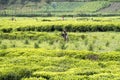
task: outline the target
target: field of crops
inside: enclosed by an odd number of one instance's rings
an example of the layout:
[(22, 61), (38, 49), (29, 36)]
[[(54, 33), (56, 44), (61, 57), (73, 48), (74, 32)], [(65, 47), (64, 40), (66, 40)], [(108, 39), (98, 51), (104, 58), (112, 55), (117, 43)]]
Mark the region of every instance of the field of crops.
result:
[(91, 2), (87, 3), (86, 1), (85, 5), (84, 5), (78, 9), (77, 10), (83, 13), (86, 12), (96, 12), (103, 8), (108, 6), (110, 3), (111, 2), (103, 1), (104, 2), (99, 1), (95, 2), (97, 1), (93, 2)]
[(82, 2), (52, 2), (51, 5), (43, 6), (41, 9), (41, 11), (46, 11), (46, 10), (48, 6), (48, 11), (57, 12), (57, 11), (60, 12), (66, 12), (66, 11), (70, 12), (75, 10), (75, 9), (80, 7), (86, 3)]
[(71, 32), (67, 34), (69, 34), (69, 41), (66, 43), (65, 43), (63, 38), (61, 37), (61, 33), (59, 32), (53, 32), (55, 33), (51, 32), (14, 32), (12, 33), (1, 33), (0, 36), (1, 37), (0, 42), (0, 49), (15, 48), (40, 48), (52, 50), (54, 49), (67, 50), (87, 50), (96, 52), (100, 52), (115, 51), (120, 51), (120, 43), (119, 39), (120, 41), (120, 36), (119, 32), (94, 32), (90, 33), (92, 32), (82, 33), (75, 33)]
[(1, 19), (0, 30), (1, 32), (5, 32), (8, 33), (14, 31), (39, 31), (37, 32), (41, 31), (41, 32), (45, 31), (49, 32), (56, 31), (62, 31), (60, 30), (65, 29), (70, 32), (85, 32), (89, 31), (91, 32), (100, 31), (104, 32), (102, 31), (120, 31), (120, 18), (114, 17), (109, 19), (105, 18), (106, 19), (96, 18), (74, 18), (70, 20), (66, 18), (65, 17), (65, 21), (64, 19), (63, 21), (61, 17), (56, 19), (50, 20), (52, 19), (46, 19), (34, 18), (20, 19), (13, 21), (9, 18), (4, 20), (5, 19)]
[[(36, 17), (30, 18), (24, 17), (18, 18), (20, 17), (14, 17), (14, 19), (10, 17), (1, 17), (0, 20), (0, 80), (119, 80), (120, 78), (120, 45), (120, 18), (119, 16), (117, 17), (70, 17), (72, 18), (65, 17), (64, 20), (60, 17), (56, 17), (52, 18), (50, 17), (44, 18)], [(66, 29), (68, 33), (68, 36), (69, 40), (68, 41), (64, 41), (63, 37), (61, 35), (61, 30)]]
[(119, 52), (110, 52), (98, 53), (86, 51), (68, 50), (55, 50), (37, 49), (29, 48), (23, 49), (19, 49), (15, 48), (17, 49), (12, 49), (0, 50), (0, 62), (0, 80), (84, 80), (82, 79), (87, 80), (116, 80), (120, 79), (119, 74), (120, 76), (120, 68), (119, 70), (120, 65), (119, 60), (120, 60), (120, 56)]

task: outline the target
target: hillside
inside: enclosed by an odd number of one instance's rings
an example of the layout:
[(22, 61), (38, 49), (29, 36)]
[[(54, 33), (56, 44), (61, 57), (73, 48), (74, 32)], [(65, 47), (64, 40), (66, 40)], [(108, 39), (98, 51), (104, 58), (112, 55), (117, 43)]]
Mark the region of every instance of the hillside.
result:
[(115, 13), (120, 14), (120, 7), (119, 3), (120, 4), (119, 0), (115, 0), (119, 2), (114, 2), (113, 0), (105, 1), (100, 1), (84, 0), (61, 0), (63, 1), (55, 0), (54, 2), (52, 1), (50, 2), (46, 0), (47, 1), (43, 0), (25, 0), (27, 1), (21, 0), (15, 0), (17, 1), (11, 0), (0, 0), (0, 16), (8, 16), (6, 15), (11, 16), (11, 15), (24, 16), (52, 16), (50, 15), (55, 16), (70, 15), (74, 15), (78, 16), (76, 15), (87, 14), (96, 14), (100, 13), (103, 14), (107, 13), (109, 14), (107, 15), (112, 14), (116, 15), (117, 14)]
[(118, 2), (114, 2), (112, 3), (107, 7), (100, 10), (100, 12), (107, 12), (105, 13), (112, 12), (116, 12), (120, 11), (120, 3)]

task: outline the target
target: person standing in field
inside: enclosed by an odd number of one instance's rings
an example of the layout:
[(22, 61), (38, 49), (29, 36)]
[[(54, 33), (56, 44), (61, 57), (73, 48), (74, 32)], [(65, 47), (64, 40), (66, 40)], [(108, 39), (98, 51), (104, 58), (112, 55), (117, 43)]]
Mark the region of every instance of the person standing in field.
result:
[(66, 31), (67, 30), (63, 30), (61, 34), (61, 35), (64, 39), (64, 41), (68, 41), (68, 35)]

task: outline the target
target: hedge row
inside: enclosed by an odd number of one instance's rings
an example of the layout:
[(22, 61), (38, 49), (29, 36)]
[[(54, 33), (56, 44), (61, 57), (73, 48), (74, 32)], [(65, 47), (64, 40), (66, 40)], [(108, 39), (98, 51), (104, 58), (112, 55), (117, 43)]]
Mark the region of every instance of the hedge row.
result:
[[(32, 22), (28, 24), (27, 20), (25, 24), (25, 22), (13, 24), (8, 25), (4, 24), (0, 29), (0, 31), (8, 33), (14, 31), (31, 31), (44, 32), (48, 32), (59, 31), (63, 31), (61, 30), (65, 29), (70, 32), (94, 32), (98, 31), (102, 32), (109, 31), (120, 31), (120, 23), (118, 22), (110, 22), (94, 21), (83, 21), (85, 22), (77, 21), (48, 21), (44, 22), (46, 21), (35, 22), (35, 23), (31, 21)], [(7, 27), (4, 27), (5, 26)], [(11, 27), (8, 27), (9, 26)]]
[(48, 57), (62, 57), (66, 56), (70, 58), (70, 57), (73, 58), (80, 59), (89, 60), (93, 60), (108, 61), (120, 61), (120, 52), (103, 52), (97, 53), (99, 52), (85, 51), (71, 50), (53, 50), (39, 49), (31, 49), (33, 48), (29, 49), (30, 48), (26, 49), (28, 48), (24, 49), (12, 49), (0, 50), (0, 57), (7, 56), (7, 57), (19, 55), (19, 57), (21, 53), (24, 53), (24, 56), (28, 56), (29, 54), (29, 56), (34, 54), (37, 55), (46, 57), (50, 56)]

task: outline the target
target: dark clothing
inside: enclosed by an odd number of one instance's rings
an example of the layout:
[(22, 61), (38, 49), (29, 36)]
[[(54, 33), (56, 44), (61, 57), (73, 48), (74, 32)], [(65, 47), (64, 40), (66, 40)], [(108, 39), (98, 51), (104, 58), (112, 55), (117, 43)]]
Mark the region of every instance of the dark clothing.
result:
[(66, 42), (68, 40), (68, 36), (66, 31), (63, 31), (61, 34), (61, 35), (64, 39)]

